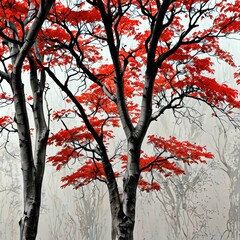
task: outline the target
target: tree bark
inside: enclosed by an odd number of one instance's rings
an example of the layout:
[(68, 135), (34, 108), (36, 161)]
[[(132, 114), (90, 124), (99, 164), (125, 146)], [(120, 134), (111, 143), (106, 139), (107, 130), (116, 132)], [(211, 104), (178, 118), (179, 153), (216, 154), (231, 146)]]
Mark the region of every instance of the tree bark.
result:
[[(112, 240), (133, 240), (134, 227), (135, 223), (135, 217), (136, 199), (138, 182), (140, 174), (139, 166), (140, 156), (140, 152), (141, 142), (137, 141), (131, 136), (128, 141), (128, 164), (126, 172), (123, 181), (123, 190), (121, 202), (120, 206), (111, 209), (118, 211), (112, 211)], [(110, 205), (115, 205), (112, 201)]]
[(32, 108), (34, 117), (35, 125), (36, 142), (35, 143), (34, 156), (31, 139), (29, 121), (25, 101), (23, 84), (21, 82), (21, 73), (18, 71), (12, 74), (12, 84), (14, 95), (14, 101), (16, 112), (15, 120), (17, 124), (18, 130), (20, 153), (22, 166), (24, 201), (24, 210), (23, 215), (19, 223), (20, 227), (20, 240), (32, 240), (36, 239), (41, 201), (41, 190), (44, 171), (46, 151), (48, 135), (48, 129), (43, 112), (43, 103), (42, 99), (43, 89), (40, 88), (36, 74), (36, 69), (31, 69), (32, 74), (30, 80), (32, 84), (33, 100), (33, 104)]
[(32, 108), (35, 126), (35, 137), (36, 141), (34, 150), (32, 145), (30, 129), (29, 118), (27, 111), (24, 88), (21, 75), (23, 62), (29, 54), (29, 51), (32, 47), (46, 17), (54, 2), (54, 0), (41, 0), (41, 4), (36, 17), (27, 35), (24, 44), (20, 47), (14, 43), (9, 43), (10, 52), (14, 57), (12, 58), (13, 68), (10, 84), (13, 92), (15, 112), (15, 120), (18, 131), (20, 154), (22, 168), (23, 182), (24, 208), (23, 215), (19, 222), (20, 228), (20, 240), (36, 240), (39, 217), (41, 201), (41, 193), (42, 183), (45, 165), (46, 150), (48, 135), (48, 129), (43, 112), (43, 95), (45, 80), (45, 76), (43, 73), (40, 80), (37, 79), (37, 69), (35, 64), (29, 57), (30, 71), (31, 74), (30, 79), (33, 97), (33, 104)]
[[(232, 148), (230, 152), (224, 151), (220, 159), (225, 166), (226, 170), (225, 170), (230, 180), (230, 192), (229, 196), (230, 206), (228, 216), (227, 224), (227, 228), (226, 232), (231, 239), (236, 240), (240, 239), (240, 207), (239, 203), (240, 199), (240, 192), (239, 188), (240, 184), (240, 164), (239, 157), (240, 151), (239, 144), (240, 140), (239, 135), (236, 134), (233, 138), (233, 142), (229, 144), (227, 138), (225, 143), (227, 147), (228, 146), (232, 145), (231, 148)], [(226, 147), (224, 146), (223, 150), (226, 150)], [(231, 161), (228, 160), (231, 159)]]

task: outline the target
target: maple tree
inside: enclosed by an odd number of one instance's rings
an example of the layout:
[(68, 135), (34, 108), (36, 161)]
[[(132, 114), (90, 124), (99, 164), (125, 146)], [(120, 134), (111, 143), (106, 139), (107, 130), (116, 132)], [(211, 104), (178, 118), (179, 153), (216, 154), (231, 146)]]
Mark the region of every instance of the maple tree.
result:
[[(220, 47), (220, 38), (239, 32), (240, 1), (218, 1), (214, 2), (206, 0), (162, 0), (158, 1), (146, 0), (89, 0), (80, 2), (73, 0), (69, 1), (57, 1), (49, 13), (32, 49), (27, 49), (31, 57), (21, 58), (24, 70), (31, 70), (31, 63), (40, 71), (48, 74), (65, 94), (68, 108), (57, 110), (53, 113), (53, 119), (62, 123), (64, 127), (49, 138), (48, 143), (61, 148), (55, 155), (47, 159), (59, 170), (68, 164), (73, 160), (81, 165), (77, 171), (62, 178), (64, 186), (73, 185), (76, 189), (96, 180), (104, 181), (108, 188), (112, 219), (112, 239), (133, 239), (137, 187), (144, 191), (159, 190), (160, 186), (153, 172), (158, 172), (166, 176), (185, 174), (178, 161), (188, 164), (203, 162), (214, 157), (205, 147), (171, 137), (169, 139), (147, 133), (154, 121), (160, 121), (166, 111), (171, 111), (176, 118), (187, 117), (192, 122), (197, 123), (198, 111), (197, 106), (190, 104), (190, 100), (207, 104), (212, 110), (214, 116), (220, 119), (226, 117), (238, 128), (238, 123), (234, 111), (240, 107), (237, 90), (215, 80), (213, 56), (235, 67), (231, 54)], [(119, 129), (123, 131), (125, 138), (112, 152), (112, 141), (117, 138)], [(144, 151), (142, 146), (144, 141), (153, 146), (153, 154)], [(72, 118), (77, 119), (77, 126), (72, 128), (64, 121)], [(17, 25), (22, 22), (22, 17), (27, 12), (13, 15), (18, 17)], [(24, 35), (20, 27), (16, 29), (20, 39)], [(3, 17), (14, 18), (6, 9)], [(4, 69), (11, 71), (15, 69), (13, 64)], [(7, 118), (2, 120), (5, 127)], [(2, 33), (6, 29), (4, 21)], [(237, 71), (235, 75), (237, 81), (239, 75)], [(2, 52), (7, 51), (4, 44)], [(19, 44), (14, 40), (12, 44)], [(14, 30), (9, 30), (14, 35)], [(64, 75), (59, 73), (59, 68)]]
[[(32, 48), (35, 43), (36, 37), (42, 26), (46, 16), (54, 3), (54, 0), (27, 1), (9, 0), (2, 0), (0, 4), (0, 38), (1, 42), (0, 51), (0, 57), (1, 69), (0, 73), (1, 81), (0, 106), (3, 107), (14, 103), (14, 108), (15, 116), (0, 116), (0, 123), (1, 131), (5, 130), (9, 133), (13, 132), (17, 132), (19, 141), (21, 163), (23, 179), (23, 197), (24, 205), (23, 214), (19, 222), (20, 228), (20, 240), (26, 239), (31, 240), (36, 238), (41, 202), (41, 191), (46, 155), (46, 149), (49, 130), (44, 116), (43, 103), (43, 96), (45, 89), (46, 74), (40, 70), (40, 78), (38, 75), (39, 70), (34, 59), (37, 54), (40, 59), (41, 57), (38, 52)], [(32, 96), (26, 97), (26, 88), (23, 84), (27, 83), (22, 76), (23, 70), (29, 70), (30, 74), (29, 82)], [(31, 105), (31, 109), (34, 119), (34, 131), (32, 131), (28, 113), (27, 105)], [(31, 132), (35, 137), (35, 143), (32, 145)], [(12, 91), (8, 95), (7, 91)]]
[[(66, 4), (60, 1), (56, 3), (55, 7), (47, 18), (49, 26), (43, 29), (39, 37), (39, 46), (41, 53), (48, 56), (49, 61), (37, 61), (66, 95), (69, 108), (53, 112), (53, 119), (63, 122), (63, 128), (49, 138), (49, 143), (62, 148), (56, 154), (48, 159), (58, 170), (69, 164), (72, 160), (80, 162), (80, 167), (73, 173), (62, 178), (63, 187), (72, 185), (77, 189), (97, 179), (107, 184), (112, 217), (112, 239), (133, 239), (137, 187), (144, 191), (159, 190), (160, 186), (153, 172), (159, 172), (167, 176), (185, 174), (178, 161), (188, 164), (203, 162), (214, 157), (206, 148), (186, 141), (180, 141), (173, 137), (167, 139), (160, 136), (146, 134), (153, 121), (160, 121), (164, 113), (170, 110), (176, 118), (184, 116), (197, 123), (197, 107), (189, 104), (190, 100), (206, 104), (212, 109), (214, 117), (227, 117), (237, 128), (238, 124), (233, 110), (240, 107), (237, 90), (215, 80), (213, 56), (235, 67), (231, 54), (220, 47), (220, 38), (239, 31), (240, 1), (228, 1), (186, 0), (173, 1), (129, 0), (120, 1), (110, 0), (90, 0), (79, 3), (72, 0)], [(111, 142), (118, 136), (117, 129), (123, 129), (126, 146), (117, 146), (114, 152), (111, 151)], [(71, 117), (79, 119), (77, 127), (69, 128), (64, 119)], [(146, 138), (147, 143), (153, 145), (153, 154), (144, 151), (142, 145)], [(57, 65), (64, 69), (65, 77), (58, 75), (54, 70)], [(118, 181), (122, 178), (122, 186)]]
[[(221, 59), (231, 66), (235, 66), (230, 54), (219, 47), (219, 38), (239, 31), (239, 1), (229, 3), (222, 1), (215, 3), (208, 1), (112, 1), (91, 0), (78, 4), (72, 1), (67, 5), (58, 1), (48, 17), (49, 26), (43, 29), (40, 36), (39, 47), (50, 59), (44, 62), (38, 61), (39, 64), (66, 94), (66, 102), (70, 104), (69, 108), (54, 112), (54, 119), (62, 121), (64, 128), (49, 138), (49, 143), (61, 147), (61, 151), (48, 159), (59, 170), (72, 160), (78, 160), (81, 165), (78, 170), (62, 179), (64, 183), (63, 187), (70, 185), (79, 188), (96, 179), (105, 182), (108, 188), (112, 215), (112, 239), (133, 239), (137, 187), (144, 191), (159, 190), (160, 186), (153, 172), (159, 172), (167, 176), (184, 173), (177, 161), (181, 160), (187, 164), (203, 162), (214, 157), (205, 148), (186, 141), (179, 141), (173, 137), (166, 139), (160, 136), (146, 134), (152, 122), (160, 119), (167, 110), (171, 110), (175, 116), (182, 115), (194, 120), (195, 108), (188, 104), (187, 99), (191, 99), (205, 103), (212, 109), (215, 116), (225, 115), (235, 124), (233, 109), (239, 108), (238, 91), (218, 82), (214, 77), (214, 67), (211, 55)], [(110, 148), (112, 139), (116, 138), (116, 128), (124, 129), (126, 146), (125, 152), (118, 149), (111, 154)], [(78, 126), (69, 129), (64, 120), (71, 116), (79, 118)], [(149, 144), (153, 145), (155, 154), (151, 155), (142, 149), (142, 144), (145, 138)], [(64, 67), (66, 74), (65, 80), (53, 71), (56, 66)], [(121, 177), (123, 191), (120, 191), (117, 179)], [(83, 85), (82, 91), (75, 90)]]

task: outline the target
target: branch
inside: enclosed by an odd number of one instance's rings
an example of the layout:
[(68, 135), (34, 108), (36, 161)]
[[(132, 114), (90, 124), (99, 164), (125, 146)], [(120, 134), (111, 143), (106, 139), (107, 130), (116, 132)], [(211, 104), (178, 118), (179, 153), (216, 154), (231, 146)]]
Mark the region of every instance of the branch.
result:
[(108, 182), (111, 186), (116, 184), (116, 181), (113, 169), (111, 164), (108, 158), (107, 151), (103, 142), (101, 138), (95, 130), (93, 126), (91, 124), (82, 106), (77, 100), (70, 90), (64, 85), (62, 84), (56, 76), (49, 68), (42, 66), (43, 68), (54, 81), (60, 88), (60, 89), (66, 93), (66, 94), (72, 101), (75, 105), (79, 111), (82, 118), (88, 130), (92, 135), (96, 141), (99, 147), (102, 158), (102, 161), (104, 168), (106, 176), (107, 176)]
[[(150, 122), (151, 121), (155, 121), (168, 109), (172, 109), (174, 110), (175, 108), (179, 108), (179, 107), (181, 104), (183, 100), (184, 96), (182, 95), (179, 96), (171, 99), (171, 100), (168, 104), (152, 114)], [(174, 105), (172, 104), (176, 102), (176, 101), (180, 101)]]
[[(98, 77), (89, 70), (85, 65), (79, 56), (76, 52), (71, 44), (68, 45), (56, 39), (53, 40), (49, 39), (52, 41), (59, 44), (59, 48), (60, 47), (69, 51), (71, 55), (75, 58), (77, 65), (87, 76), (89, 79), (90, 80), (95, 83), (102, 88), (103, 91), (109, 99), (116, 103), (116, 97), (107, 87), (107, 86), (100, 81), (99, 81)], [(72, 40), (78, 44), (76, 37), (74, 37), (72, 33), (68, 27), (64, 24), (58, 23), (59, 24), (67, 31), (70, 36)], [(83, 54), (79, 46), (77, 46), (82, 57), (83, 55)], [(41, 61), (39, 58), (38, 59)]]
[(8, 83), (10, 80), (11, 79), (9, 74), (0, 70), (0, 76), (1, 78), (6, 80)]
[[(119, 57), (119, 43), (118, 41), (117, 46), (115, 46), (114, 36), (113, 32), (112, 27), (112, 17), (109, 12), (108, 15), (105, 10), (105, 7), (102, 1), (100, 0), (97, 5), (101, 14), (103, 23), (106, 31), (107, 37), (107, 41), (113, 64), (115, 72), (115, 77), (114, 81), (116, 86), (116, 90), (117, 104), (121, 121), (122, 122), (124, 131), (127, 137), (131, 136), (133, 132), (134, 129), (126, 104), (124, 92), (124, 80)], [(115, 36), (116, 37), (118, 37), (118, 35)], [(115, 30), (116, 32), (116, 27)]]
[(41, 4), (39, 10), (35, 19), (27, 35), (24, 43), (20, 50), (19, 54), (18, 55), (14, 66), (15, 68), (20, 67), (22, 66), (23, 62), (29, 51), (33, 45), (37, 36), (37, 35), (41, 28), (43, 23), (44, 22), (47, 15), (55, 1), (56, 0), (50, 0), (44, 1), (46, 0), (41, 0)]
[(149, 45), (148, 53), (147, 58), (147, 68), (146, 72), (150, 71), (151, 72), (153, 70), (154, 66), (154, 62), (156, 51), (160, 36), (166, 27), (165, 23), (164, 25), (163, 22), (164, 18), (171, 3), (171, 0), (164, 0), (158, 12), (154, 26), (152, 31), (150, 40)]

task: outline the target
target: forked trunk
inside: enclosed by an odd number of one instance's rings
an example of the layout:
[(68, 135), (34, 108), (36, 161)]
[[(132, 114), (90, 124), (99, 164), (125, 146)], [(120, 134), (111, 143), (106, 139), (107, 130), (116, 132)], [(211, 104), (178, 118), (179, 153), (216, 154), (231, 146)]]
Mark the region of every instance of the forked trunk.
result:
[(120, 206), (114, 206), (114, 201), (111, 201), (112, 217), (112, 240), (133, 240), (133, 236), (135, 221), (136, 196), (139, 177), (140, 176), (139, 165), (140, 156), (139, 143), (130, 140), (128, 143), (128, 163), (126, 172), (123, 181), (123, 191), (121, 199), (121, 203)]
[[(23, 84), (21, 82), (21, 67), (12, 73), (12, 87), (14, 95), (14, 102), (16, 113), (15, 120), (17, 125), (19, 141), (21, 164), (22, 168), (23, 182), (24, 208), (23, 215), (19, 222), (20, 228), (20, 240), (34, 240), (36, 239), (41, 201), (41, 191), (45, 165), (46, 151), (48, 135), (48, 128), (44, 117), (43, 106), (43, 90), (44, 88), (37, 84), (38, 82), (36, 69), (29, 60), (31, 67), (31, 74), (30, 78), (33, 96), (33, 103), (32, 108), (35, 125), (35, 148), (33, 149), (30, 132), (29, 118), (28, 117), (25, 101), (25, 96)], [(45, 83), (45, 74), (41, 75), (40, 83)]]
[[(35, 240), (37, 235), (38, 225), (40, 213), (41, 199), (42, 183), (44, 174), (45, 162), (46, 149), (48, 133), (47, 129), (45, 133), (43, 130), (43, 136), (37, 138), (36, 144), (35, 155), (35, 164), (30, 168), (26, 171), (23, 171), (24, 191), (24, 210), (23, 215), (19, 222), (20, 228), (20, 240)], [(22, 161), (23, 168), (25, 165), (24, 161)], [(28, 179), (32, 179), (31, 181)]]
[[(35, 240), (37, 234), (37, 230), (39, 217), (39, 213), (41, 202), (41, 190), (45, 164), (46, 149), (48, 136), (48, 128), (46, 124), (43, 112), (43, 107), (42, 98), (45, 86), (45, 75), (41, 74), (41, 79), (38, 81), (36, 64), (29, 58), (31, 54), (31, 49), (35, 42), (38, 33), (41, 29), (43, 23), (55, 0), (50, 0), (46, 1), (40, 1), (39, 8), (36, 16), (32, 12), (31, 3), (26, 19), (35, 17), (27, 33), (21, 46), (18, 44), (17, 29), (13, 21), (7, 22), (12, 30), (14, 39), (17, 43), (5, 39), (10, 52), (13, 67), (10, 84), (12, 89), (14, 99), (15, 115), (14, 119), (16, 123), (18, 132), (21, 164), (23, 176), (23, 194), (24, 208), (23, 215), (19, 223), (20, 225), (20, 240)], [(24, 87), (22, 79), (22, 70), (23, 62), (28, 56), (31, 67), (30, 76), (33, 99), (33, 112), (35, 124), (36, 142), (34, 152), (33, 150), (30, 131), (29, 119), (26, 105)], [(22, 26), (24, 30), (26, 26)]]

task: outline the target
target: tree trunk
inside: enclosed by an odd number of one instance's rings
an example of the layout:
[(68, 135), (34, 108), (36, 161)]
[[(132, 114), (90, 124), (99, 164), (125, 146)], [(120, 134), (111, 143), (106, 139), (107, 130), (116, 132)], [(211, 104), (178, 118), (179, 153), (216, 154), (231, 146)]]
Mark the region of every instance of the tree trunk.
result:
[(40, 202), (37, 203), (35, 200), (30, 200), (30, 199), (25, 203), (24, 214), (23, 216), (19, 222), (20, 228), (20, 240), (32, 240), (36, 239), (38, 223), (39, 218)]
[[(30, 50), (35, 42), (37, 35), (41, 28), (43, 23), (55, 0), (50, 0), (46, 1), (41, 1), (37, 15), (28, 32), (24, 43), (20, 48), (17, 44), (9, 42), (8, 46), (12, 56), (13, 71), (12, 71), (10, 84), (13, 92), (15, 112), (15, 121), (17, 126), (18, 132), (23, 181), (23, 194), (24, 208), (23, 215), (19, 222), (20, 228), (20, 240), (34, 240), (36, 239), (41, 201), (41, 193), (42, 183), (45, 165), (46, 150), (48, 135), (48, 128), (46, 124), (43, 112), (43, 102), (42, 98), (45, 85), (45, 74), (41, 74), (41, 79), (37, 80), (37, 68), (34, 62), (29, 57), (30, 71), (31, 75), (30, 78), (33, 97), (33, 104), (32, 109), (34, 117), (36, 141), (34, 151), (31, 139), (29, 120), (26, 104), (24, 88), (21, 75), (23, 63), (27, 56), (30, 56)], [(12, 29), (15, 29), (14, 24), (10, 22), (13, 26)]]
[(20, 70), (18, 70), (12, 74), (12, 85), (14, 96), (14, 102), (16, 113), (15, 117), (15, 121), (17, 125), (18, 131), (20, 154), (22, 168), (23, 180), (24, 204), (24, 214), (19, 223), (20, 225), (20, 239), (25, 240), (30, 240), (35, 239), (36, 233), (36, 229), (38, 221), (38, 214), (36, 215), (38, 211), (38, 204), (35, 198), (36, 194), (35, 183), (35, 170), (33, 158), (31, 137), (30, 134), (30, 130), (28, 116), (25, 103), (24, 88), (21, 82), (21, 74)]
[(116, 220), (114, 221), (113, 226), (114, 224), (112, 232), (113, 233), (115, 234), (112, 234), (112, 240), (133, 240), (134, 223), (126, 216), (125, 216), (120, 218), (120, 217)]
[[(20, 225), (20, 239), (35, 239), (37, 234), (37, 229), (38, 225), (40, 208), (41, 204), (41, 198), (42, 184), (45, 166), (46, 150), (47, 146), (48, 132), (48, 127), (45, 120), (43, 109), (43, 94), (45, 83), (46, 77), (44, 72), (42, 70), (40, 80), (38, 80), (37, 75), (37, 68), (35, 62), (29, 57), (30, 69), (30, 80), (33, 98), (33, 102), (32, 109), (34, 118), (35, 132), (35, 146), (33, 160), (34, 165), (30, 164), (32, 168), (28, 170), (28, 174), (33, 173), (32, 180), (32, 196), (28, 197), (26, 192), (24, 192), (26, 202), (24, 208), (24, 214), (19, 223)], [(23, 176), (24, 180), (28, 177)], [(30, 144), (28, 147), (30, 148)]]
[[(121, 206), (117, 207), (111, 206), (113, 210), (112, 213), (112, 240), (133, 240), (133, 235), (135, 222), (135, 218), (136, 198), (138, 182), (140, 174), (139, 166), (140, 154), (140, 143), (130, 138), (128, 142), (128, 163), (126, 172), (123, 181), (123, 190), (121, 202)], [(113, 205), (113, 202), (110, 203)]]
[[(37, 79), (36, 68), (33, 69), (31, 69), (31, 76), (30, 81), (36, 84), (32, 84), (33, 100), (33, 105), (32, 109), (34, 117), (36, 139), (34, 152), (33, 149), (31, 139), (29, 121), (25, 101), (25, 97), (23, 84), (21, 82), (21, 75), (20, 71), (17, 71), (12, 74), (12, 86), (14, 94), (14, 101), (16, 112), (15, 120), (18, 128), (19, 143), (22, 168), (23, 180), (24, 206), (23, 216), (19, 222), (20, 228), (20, 240), (34, 240), (36, 237), (39, 218), (39, 214), (41, 202), (41, 193), (42, 183), (45, 165), (45, 161), (48, 133), (48, 128), (46, 124), (43, 112), (43, 104), (42, 99), (43, 89), (41, 89)], [(40, 83), (44, 82), (45, 77), (43, 74)]]
[[(239, 143), (240, 142), (239, 135), (235, 135), (233, 139), (231, 152), (227, 153), (226, 154), (226, 155), (222, 157), (224, 158), (223, 162), (225, 165), (226, 169), (226, 173), (228, 174), (230, 181), (230, 193), (229, 198), (230, 202), (230, 206), (227, 223), (227, 230), (228, 236), (230, 236), (232, 240), (236, 240), (240, 239), (240, 202), (239, 204), (240, 198), (240, 170), (239, 172), (240, 167), (240, 163), (239, 156), (240, 152)], [(231, 159), (231, 161), (228, 160)], [(229, 143), (228, 146), (230, 145)]]

